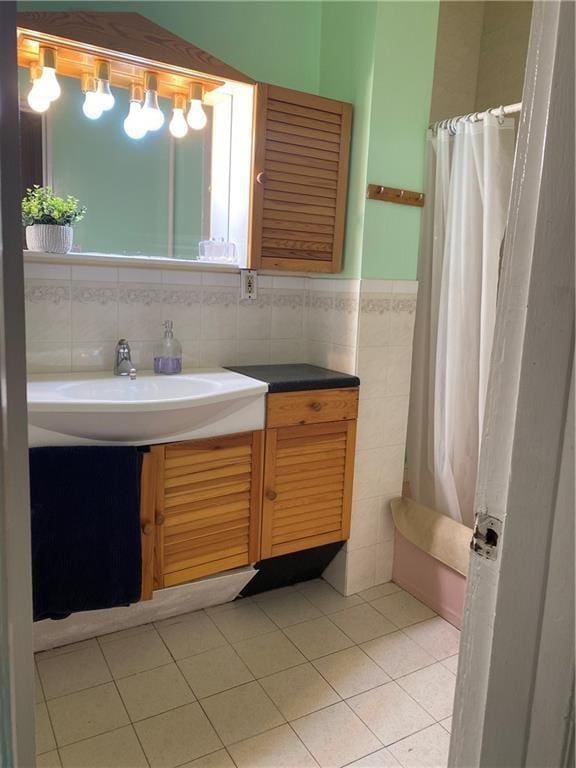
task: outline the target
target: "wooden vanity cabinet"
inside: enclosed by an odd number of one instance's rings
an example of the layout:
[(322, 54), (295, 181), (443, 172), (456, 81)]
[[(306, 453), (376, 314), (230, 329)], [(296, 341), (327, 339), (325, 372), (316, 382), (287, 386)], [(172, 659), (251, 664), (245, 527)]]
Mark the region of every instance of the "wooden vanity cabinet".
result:
[(350, 524), (358, 399), (358, 388), (272, 394), (268, 396), (262, 515), (261, 559), (277, 556), (347, 539), (350, 533)]
[(156, 462), (155, 549), (154, 588), (169, 587), (209, 575), (247, 565), (259, 560), (260, 518), (264, 432), (257, 431), (227, 436), (156, 446), (151, 449)]

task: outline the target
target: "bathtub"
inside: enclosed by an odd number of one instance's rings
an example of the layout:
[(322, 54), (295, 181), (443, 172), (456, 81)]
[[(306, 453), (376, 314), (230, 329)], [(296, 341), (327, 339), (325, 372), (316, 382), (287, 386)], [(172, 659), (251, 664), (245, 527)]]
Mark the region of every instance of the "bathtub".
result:
[(392, 579), (395, 583), (420, 600), (456, 627), (461, 628), (464, 604), (470, 540), (472, 533), (471, 529), (407, 498), (401, 497), (390, 502), (395, 525), (395, 543)]

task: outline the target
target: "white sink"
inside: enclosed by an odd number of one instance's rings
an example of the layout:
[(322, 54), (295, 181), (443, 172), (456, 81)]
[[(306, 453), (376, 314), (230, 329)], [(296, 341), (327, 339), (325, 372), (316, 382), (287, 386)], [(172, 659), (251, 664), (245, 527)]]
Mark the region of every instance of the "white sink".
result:
[(207, 437), (264, 428), (266, 384), (234, 372), (221, 369), (195, 371), (174, 376), (156, 376), (147, 372), (137, 375), (137, 379), (100, 374), (37, 375), (28, 378), (29, 445), (129, 444), (134, 445)]

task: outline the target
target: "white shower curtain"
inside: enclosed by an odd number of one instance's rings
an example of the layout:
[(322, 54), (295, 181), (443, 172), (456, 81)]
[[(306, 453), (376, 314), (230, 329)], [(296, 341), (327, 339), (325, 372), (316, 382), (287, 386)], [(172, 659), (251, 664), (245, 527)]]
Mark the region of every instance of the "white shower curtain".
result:
[(473, 504), (496, 307), (500, 253), (505, 228), (510, 189), (514, 148), (514, 121), (488, 115), (480, 122), (459, 121), (454, 136), (445, 127), (428, 136), (428, 176), (420, 251), (419, 291), (415, 330), (407, 448), (408, 470), (412, 495), (418, 501), (470, 526), (473, 522)]

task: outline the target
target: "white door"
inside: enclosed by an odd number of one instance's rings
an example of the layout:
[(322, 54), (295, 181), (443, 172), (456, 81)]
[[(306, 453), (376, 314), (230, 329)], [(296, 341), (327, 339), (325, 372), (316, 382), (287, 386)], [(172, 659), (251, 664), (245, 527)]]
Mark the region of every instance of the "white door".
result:
[(476, 540), (484, 552), (472, 552), (460, 656), (449, 764), (453, 768), (517, 768), (524, 766), (559, 768), (568, 764), (571, 752), (574, 674), (574, 410), (570, 407), (574, 337), (574, 6), (573, 2), (535, 2), (515, 165), (475, 505), (477, 522), (488, 531), (487, 541)]
[(23, 273), (21, 240), (18, 105), (16, 54), (16, 2), (0, 2), (0, 767), (5, 768), (32, 768), (35, 764), (34, 731), (34, 680), (33, 676), (30, 528), (28, 473)]

